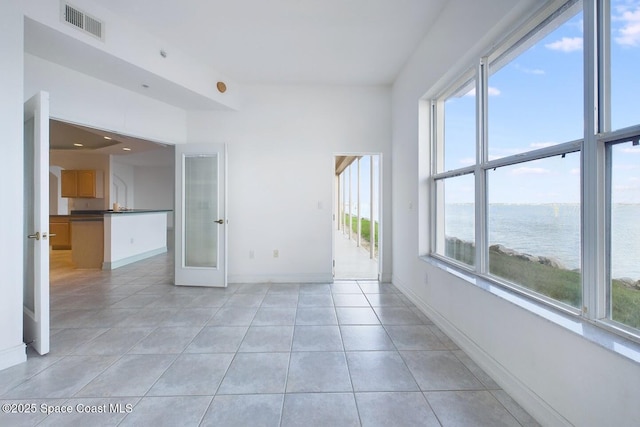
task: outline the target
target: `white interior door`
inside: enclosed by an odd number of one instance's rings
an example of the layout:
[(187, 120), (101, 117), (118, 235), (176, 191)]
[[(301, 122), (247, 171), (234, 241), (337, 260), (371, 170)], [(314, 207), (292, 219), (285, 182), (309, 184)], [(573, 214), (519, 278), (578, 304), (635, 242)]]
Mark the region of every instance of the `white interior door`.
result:
[(49, 202), (49, 93), (40, 92), (26, 102), (24, 108), (24, 231), (25, 240), (23, 247), (24, 252), (23, 285), (24, 289), (23, 310), (23, 338), (25, 343), (32, 346), (39, 354), (49, 353)]
[(192, 286), (226, 287), (226, 240), (227, 236), (226, 203), (226, 146), (222, 144), (187, 144), (176, 146), (175, 227), (175, 285)]

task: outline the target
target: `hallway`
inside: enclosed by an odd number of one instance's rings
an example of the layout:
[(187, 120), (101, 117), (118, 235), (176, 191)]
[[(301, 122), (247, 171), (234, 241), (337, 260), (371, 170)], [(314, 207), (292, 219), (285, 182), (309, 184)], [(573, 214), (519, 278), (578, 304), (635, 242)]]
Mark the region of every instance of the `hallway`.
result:
[[(29, 353), (28, 362), (0, 372), (0, 403), (37, 405), (35, 413), (25, 414), (0, 413), (0, 425), (23, 426), (74, 425), (135, 426), (219, 426), (242, 425), (289, 426), (413, 425), (428, 426), (535, 426), (535, 421), (392, 285), (368, 281), (338, 281), (332, 284), (234, 284), (225, 289), (173, 287), (173, 252), (169, 252), (113, 271), (81, 270), (56, 275), (51, 284), (51, 353), (43, 357)], [(41, 407), (71, 406), (72, 413), (47, 415), (41, 412)], [(107, 413), (79, 413), (80, 408), (103, 408)]]

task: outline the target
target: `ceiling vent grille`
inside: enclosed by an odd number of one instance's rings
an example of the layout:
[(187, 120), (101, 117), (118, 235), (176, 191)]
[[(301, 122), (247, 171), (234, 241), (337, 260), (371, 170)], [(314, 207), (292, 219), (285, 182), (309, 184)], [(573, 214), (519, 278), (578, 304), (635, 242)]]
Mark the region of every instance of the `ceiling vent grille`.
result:
[(61, 11), (62, 13), (61, 19), (65, 22), (84, 32), (104, 41), (104, 32), (103, 30), (104, 26), (103, 22), (66, 3), (62, 3)]

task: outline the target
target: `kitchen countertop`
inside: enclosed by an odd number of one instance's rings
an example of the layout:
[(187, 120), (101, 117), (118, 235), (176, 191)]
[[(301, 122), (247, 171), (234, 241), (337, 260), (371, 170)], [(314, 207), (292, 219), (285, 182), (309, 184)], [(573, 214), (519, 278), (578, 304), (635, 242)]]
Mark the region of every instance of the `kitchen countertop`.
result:
[(167, 209), (127, 209), (118, 211), (108, 210), (71, 210), (71, 216), (82, 215), (91, 215), (100, 216), (113, 214), (117, 215), (124, 214), (151, 213), (171, 212), (173, 210)]

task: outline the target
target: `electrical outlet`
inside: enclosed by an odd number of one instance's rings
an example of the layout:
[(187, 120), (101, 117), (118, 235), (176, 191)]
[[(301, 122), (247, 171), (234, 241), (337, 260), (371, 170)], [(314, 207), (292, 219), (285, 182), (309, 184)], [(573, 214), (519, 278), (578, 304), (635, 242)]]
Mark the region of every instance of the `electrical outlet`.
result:
[(279, 256), (279, 251), (278, 249), (274, 249), (273, 252), (273, 256), (274, 258), (278, 258)]
[(250, 259), (254, 259), (255, 258), (255, 254), (254, 250), (250, 250), (249, 253), (249, 257)]

